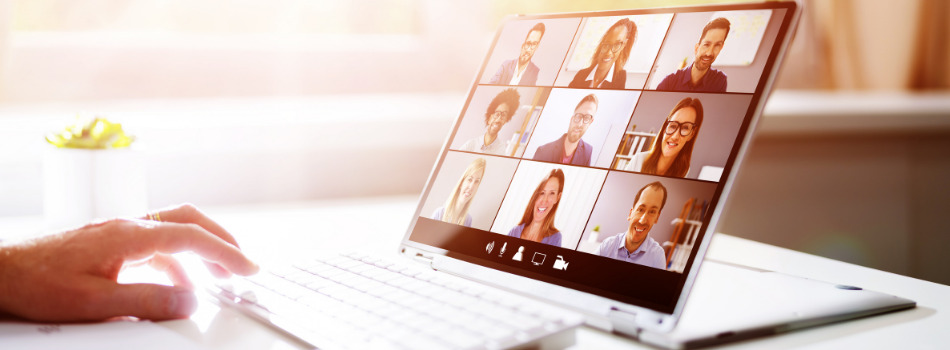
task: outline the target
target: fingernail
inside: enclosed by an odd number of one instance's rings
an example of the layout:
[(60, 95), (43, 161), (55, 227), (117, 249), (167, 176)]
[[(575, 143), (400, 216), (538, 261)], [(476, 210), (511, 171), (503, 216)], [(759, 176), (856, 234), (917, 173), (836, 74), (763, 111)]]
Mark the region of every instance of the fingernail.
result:
[(197, 307), (197, 299), (195, 295), (192, 291), (184, 290), (179, 290), (174, 293), (173, 296), (169, 302), (168, 309), (170, 314), (183, 317), (189, 316), (194, 313)]

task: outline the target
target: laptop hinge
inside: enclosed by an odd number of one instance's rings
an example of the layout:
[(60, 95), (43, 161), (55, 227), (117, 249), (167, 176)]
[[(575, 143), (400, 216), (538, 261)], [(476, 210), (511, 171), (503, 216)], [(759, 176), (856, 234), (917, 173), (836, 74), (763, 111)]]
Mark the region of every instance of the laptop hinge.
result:
[(613, 331), (635, 339), (639, 339), (642, 328), (637, 325), (637, 316), (636, 312), (619, 309), (613, 306), (607, 315), (607, 316), (613, 328)]
[(420, 252), (415, 252), (415, 253), (412, 257), (412, 259), (420, 262), (426, 264), (429, 268), (436, 269), (433, 265), (434, 260), (434, 256), (432, 255), (427, 255)]
[(428, 267), (435, 270), (434, 261), (435, 254), (433, 254), (410, 247), (403, 246), (400, 250), (401, 254), (417, 262), (425, 264)]

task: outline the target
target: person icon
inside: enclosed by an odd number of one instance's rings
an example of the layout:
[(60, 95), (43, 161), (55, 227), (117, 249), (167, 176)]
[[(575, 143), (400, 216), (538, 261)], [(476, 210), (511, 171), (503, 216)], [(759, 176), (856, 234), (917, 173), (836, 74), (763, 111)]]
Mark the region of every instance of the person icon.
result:
[(513, 257), (513, 259), (511, 260), (518, 261), (522, 261), (523, 257), (524, 246), (520, 246), (518, 250)]

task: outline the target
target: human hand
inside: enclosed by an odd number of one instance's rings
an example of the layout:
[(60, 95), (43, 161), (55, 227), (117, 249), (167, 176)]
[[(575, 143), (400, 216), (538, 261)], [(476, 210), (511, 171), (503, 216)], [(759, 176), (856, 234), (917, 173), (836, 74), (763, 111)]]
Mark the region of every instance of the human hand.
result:
[[(156, 320), (188, 317), (195, 309), (198, 302), (182, 266), (170, 254), (191, 250), (204, 258), (212, 272), (219, 277), (229, 276), (231, 272), (243, 275), (255, 274), (259, 267), (241, 253), (233, 236), (193, 206), (187, 204), (148, 216), (162, 220), (130, 219), (115, 219), (90, 224), (74, 230), (18, 243), (0, 245), (0, 312), (36, 321), (54, 321), (58, 322), (102, 320), (119, 316), (134, 316), (139, 318)], [(175, 286), (148, 284), (117, 284), (116, 279), (124, 266), (138, 262), (146, 262), (167, 274)]]

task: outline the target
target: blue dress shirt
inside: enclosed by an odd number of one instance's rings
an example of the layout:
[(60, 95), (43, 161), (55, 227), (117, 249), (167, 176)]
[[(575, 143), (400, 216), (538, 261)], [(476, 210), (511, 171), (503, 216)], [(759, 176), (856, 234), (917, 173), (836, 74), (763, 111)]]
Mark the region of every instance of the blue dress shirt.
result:
[(631, 252), (627, 250), (624, 244), (626, 234), (625, 232), (607, 238), (600, 244), (598, 255), (615, 259), (652, 267), (662, 269), (666, 269), (666, 262), (665, 251), (655, 240), (648, 236), (635, 251)]

